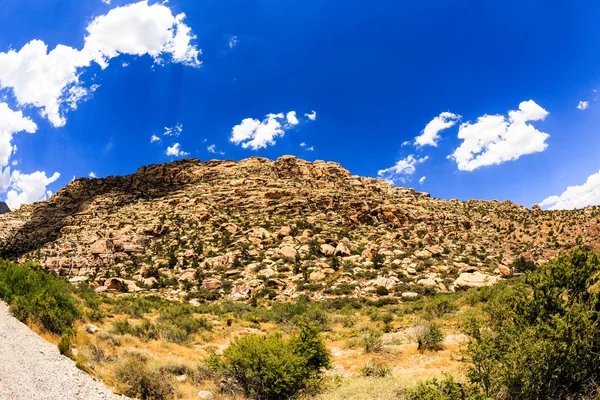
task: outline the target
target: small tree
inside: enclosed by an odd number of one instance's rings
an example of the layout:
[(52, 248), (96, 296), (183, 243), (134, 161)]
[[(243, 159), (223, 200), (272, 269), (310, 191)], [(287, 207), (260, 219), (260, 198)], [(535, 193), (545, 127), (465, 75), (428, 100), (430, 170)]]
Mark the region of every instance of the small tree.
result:
[(320, 377), (323, 369), (330, 367), (330, 361), (329, 354), (319, 334), (318, 328), (312, 325), (302, 324), (300, 333), (285, 341), (279, 333), (266, 336), (250, 335), (236, 340), (225, 350), (222, 357), (214, 355), (208, 359), (208, 365), (213, 371), (218, 372), (233, 380), (249, 398), (264, 400), (288, 399), (306, 387), (309, 382)]

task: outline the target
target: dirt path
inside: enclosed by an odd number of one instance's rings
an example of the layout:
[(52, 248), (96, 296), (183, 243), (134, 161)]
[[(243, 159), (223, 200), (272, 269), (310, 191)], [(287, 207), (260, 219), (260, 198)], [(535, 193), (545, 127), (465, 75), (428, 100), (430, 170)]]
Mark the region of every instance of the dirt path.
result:
[(104, 385), (76, 368), (73, 361), (60, 355), (57, 348), (40, 337), (23, 324), (11, 316), (5, 303), (0, 302), (0, 399), (13, 400), (122, 400), (127, 398), (115, 395)]

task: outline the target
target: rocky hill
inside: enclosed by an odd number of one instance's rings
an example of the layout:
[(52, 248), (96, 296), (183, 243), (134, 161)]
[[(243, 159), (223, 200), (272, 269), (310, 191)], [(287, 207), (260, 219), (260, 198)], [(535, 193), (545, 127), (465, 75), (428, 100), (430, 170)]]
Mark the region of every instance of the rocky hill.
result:
[(0, 215), (3, 214), (7, 213), (11, 211), (9, 207), (8, 207), (6, 203), (2, 202), (0, 202)]
[(49, 199), (0, 216), (0, 257), (22, 260), (39, 260), (41, 265), (75, 281), (89, 281), (97, 291), (157, 291), (169, 297), (248, 299), (252, 297), (286, 299), (305, 293), (317, 298), (345, 295), (359, 296), (382, 295), (413, 297), (424, 291), (450, 291), (470, 286), (489, 285), (512, 273), (511, 262), (521, 255), (538, 263), (576, 245), (578, 239), (593, 248), (600, 249), (600, 206), (571, 211), (543, 211), (535, 206), (531, 210), (511, 202), (440, 200), (410, 189), (393, 187), (378, 179), (353, 176), (337, 163), (318, 161), (311, 163), (287, 155), (274, 161), (255, 157), (240, 161), (202, 161), (191, 159), (140, 168), (135, 174), (101, 179), (77, 179)]

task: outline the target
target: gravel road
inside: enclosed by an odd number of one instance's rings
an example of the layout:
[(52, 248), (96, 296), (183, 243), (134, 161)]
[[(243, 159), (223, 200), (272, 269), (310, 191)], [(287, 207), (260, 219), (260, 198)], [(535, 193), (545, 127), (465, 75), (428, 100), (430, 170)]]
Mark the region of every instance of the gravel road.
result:
[(5, 400), (125, 400), (125, 397), (115, 395), (105, 386), (77, 368), (72, 360), (61, 355), (56, 347), (40, 337), (23, 324), (10, 315), (7, 305), (0, 301), (0, 399)]

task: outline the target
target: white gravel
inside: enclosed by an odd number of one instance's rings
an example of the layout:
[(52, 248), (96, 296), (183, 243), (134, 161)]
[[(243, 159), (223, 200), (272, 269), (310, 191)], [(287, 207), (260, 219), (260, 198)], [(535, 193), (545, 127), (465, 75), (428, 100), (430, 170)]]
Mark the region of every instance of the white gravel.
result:
[(32, 331), (26, 326), (11, 316), (5, 303), (0, 301), (0, 400), (123, 400), (127, 398), (113, 394), (109, 388), (78, 369), (73, 361), (61, 355), (55, 346), (47, 342)]

